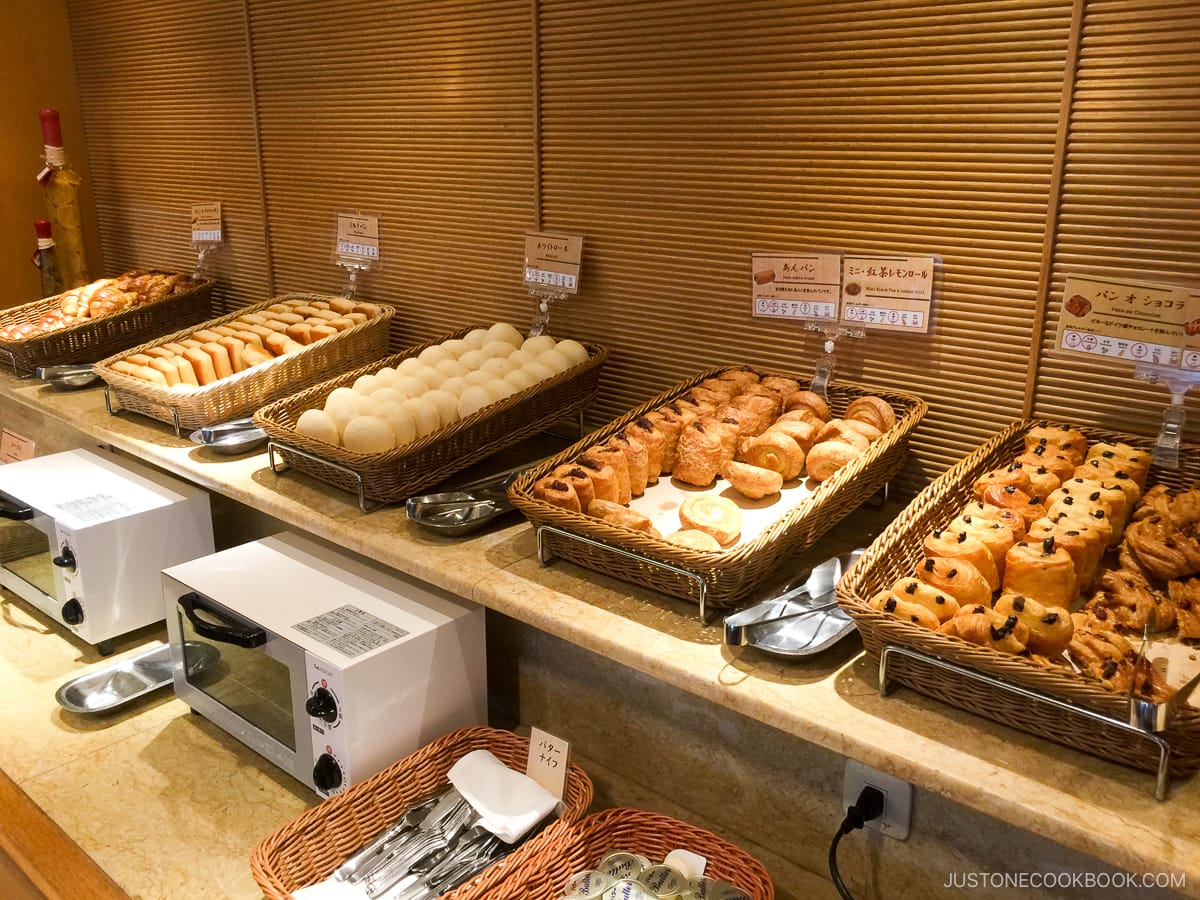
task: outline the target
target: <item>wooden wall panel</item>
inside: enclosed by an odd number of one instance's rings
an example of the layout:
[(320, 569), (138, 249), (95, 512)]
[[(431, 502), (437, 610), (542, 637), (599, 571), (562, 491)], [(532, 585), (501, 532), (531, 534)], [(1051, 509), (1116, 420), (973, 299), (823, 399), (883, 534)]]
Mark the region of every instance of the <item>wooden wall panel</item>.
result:
[[(1102, 361), (1054, 350), (1065, 278), (1072, 274), (1200, 285), (1200, 6), (1188, 0), (1151, 0), (1134, 4), (1117, 0), (1091, 0), (1086, 4), (1064, 165), (1064, 179), (1054, 247), (1053, 274), (1036, 397), (1036, 414), (1155, 435), (1170, 395), (1165, 388), (1134, 381), (1132, 364)], [(1193, 393), (1190, 404), (1190, 438), (1200, 438), (1200, 399)]]
[(69, 9), (80, 94), (107, 275), (144, 265), (190, 271), (197, 260), (190, 240), (190, 206), (195, 202), (218, 200), (223, 204), (225, 243), (212, 267), (220, 282), (213, 299), (220, 310), (263, 300), (270, 290), (244, 10), (241, 0), (199, 0), (184, 5), (161, 0), (114, 0), (100, 4), (70, 0)]
[(794, 322), (750, 317), (749, 264), (752, 251), (814, 247), (940, 255), (945, 262), (930, 336), (897, 336), (871, 331), (863, 342), (842, 341), (837, 348), (844, 378), (918, 392), (929, 402), (930, 415), (914, 441), (917, 462), (906, 478), (914, 486), (1021, 414), (1054, 154), (1071, 9), (1069, 2), (698, 2), (585, 2), (546, 0), (539, 5), (543, 214), (547, 225), (587, 235), (584, 291), (560, 316), (572, 332), (587, 332), (612, 346), (603, 411), (608, 416), (709, 364), (744, 362), (810, 374), (821, 341)]
[(380, 213), (381, 269), (364, 275), (360, 295), (398, 304), (393, 339), (407, 345), (471, 323), (529, 319), (529, 303), (520, 284), (524, 234), (534, 221), (531, 17), (528, 1), (349, 4), (286, 0), (250, 0), (256, 75), (273, 254), (280, 289), (342, 290), (346, 276), (332, 262), (336, 211), (345, 208)]

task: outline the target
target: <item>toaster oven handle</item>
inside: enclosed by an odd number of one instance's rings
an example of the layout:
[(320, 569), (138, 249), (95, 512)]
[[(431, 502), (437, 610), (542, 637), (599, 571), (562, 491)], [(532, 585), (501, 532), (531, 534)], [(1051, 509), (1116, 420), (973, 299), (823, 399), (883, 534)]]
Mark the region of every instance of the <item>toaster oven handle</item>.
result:
[[(231, 617), (225, 613), (205, 604), (202, 596), (193, 591), (178, 598), (178, 603), (189, 620), (198, 635), (217, 641), (228, 643), (247, 648), (262, 646), (266, 643), (266, 630), (260, 627)], [(202, 619), (196, 612), (198, 608), (224, 623), (220, 625)]]
[(13, 520), (31, 520), (34, 516), (33, 509), (5, 492), (0, 491), (0, 517)]

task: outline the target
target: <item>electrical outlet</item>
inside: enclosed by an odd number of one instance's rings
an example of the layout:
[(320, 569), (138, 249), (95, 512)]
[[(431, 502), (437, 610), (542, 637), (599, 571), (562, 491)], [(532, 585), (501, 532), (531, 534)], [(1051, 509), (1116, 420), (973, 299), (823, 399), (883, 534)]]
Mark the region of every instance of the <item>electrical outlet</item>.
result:
[(869, 785), (883, 793), (885, 800), (882, 816), (867, 823), (865, 827), (877, 830), (887, 836), (905, 841), (910, 834), (913, 790), (912, 785), (902, 780), (871, 768), (854, 760), (847, 760), (844, 776), (844, 786), (843, 811), (848, 810), (857, 800), (863, 788)]

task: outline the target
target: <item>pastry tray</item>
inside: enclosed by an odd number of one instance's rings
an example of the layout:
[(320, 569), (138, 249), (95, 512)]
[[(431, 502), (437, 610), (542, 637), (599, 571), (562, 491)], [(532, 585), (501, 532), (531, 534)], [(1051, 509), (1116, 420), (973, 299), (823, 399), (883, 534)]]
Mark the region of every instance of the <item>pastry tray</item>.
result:
[(161, 387), (114, 370), (112, 364), (129, 355), (189, 337), (195, 331), (211, 328), (288, 300), (318, 301), (330, 299), (324, 294), (292, 293), (237, 310), (227, 315), (122, 351), (96, 364), (96, 372), (107, 382), (106, 403), (111, 413), (125, 409), (174, 425), (177, 435), (249, 414), (264, 404), (319, 382), (330, 374), (360, 365), (385, 353), (394, 307), (383, 303), (375, 303), (381, 315), (287, 355), (275, 358), (202, 387), (184, 390)]
[[(0, 340), (0, 360), (9, 363), (16, 371), (31, 372), (39, 367), (78, 363), (93, 363), (132, 345), (203, 320), (211, 316), (211, 290), (214, 282), (211, 278), (195, 277), (193, 287), (155, 302), (139, 304), (116, 314), (87, 320), (58, 330), (16, 341)], [(0, 325), (36, 323), (48, 312), (59, 307), (59, 294), (3, 311), (0, 315)]]
[(381, 454), (360, 454), (309, 437), (296, 430), (296, 422), (305, 410), (322, 407), (326, 398), (335, 388), (352, 386), (359, 377), (393, 366), (443, 341), (462, 337), (479, 326), (471, 326), (362, 367), (261, 408), (254, 416), (254, 422), (268, 434), (271, 466), (278, 472), (286, 465), (355, 495), (364, 511), (373, 503), (400, 502), (437, 484), (465, 468), (564, 419), (579, 414), (595, 397), (607, 350), (599, 345), (583, 343), (589, 354), (587, 361), (508, 397), (417, 440)]
[[(908, 451), (909, 435), (926, 413), (926, 403), (915, 396), (846, 383), (830, 384), (827, 397), (831, 412), (837, 416), (858, 396), (875, 395), (887, 400), (896, 414), (896, 424), (859, 456), (822, 484), (790, 487), (776, 504), (738, 499), (744, 515), (744, 536), (736, 546), (717, 552), (696, 551), (550, 504), (533, 496), (533, 482), (619, 431), (632, 421), (730, 367), (707, 370), (646, 403), (520, 476), (510, 489), (509, 496), (536, 528), (539, 556), (544, 563), (555, 555), (602, 573), (698, 603), (702, 621), (706, 621), (709, 607), (733, 607), (746, 602), (787, 560), (805, 550), (834, 525), (886, 485), (902, 466)], [(630, 505), (657, 521), (674, 523), (662, 533), (678, 529), (677, 505), (695, 490), (663, 479)], [(719, 493), (728, 487), (723, 480), (707, 491)]]
[[(878, 537), (837, 586), (839, 604), (854, 618), (869, 659), (881, 664), (880, 687), (884, 692), (898, 684), (1017, 729), (1107, 759), (1160, 774), (1160, 795), (1165, 793), (1165, 774), (1182, 775), (1200, 769), (1200, 709), (1182, 704), (1161, 732), (1131, 724), (1134, 712), (1128, 696), (1107, 689), (1098, 682), (1061, 665), (1045, 667), (1023, 657), (1004, 654), (931, 631), (870, 608), (867, 599), (910, 573), (923, 555), (923, 537), (952, 518), (961, 507), (974, 498), (973, 484), (982, 473), (1007, 464), (1024, 450), (1024, 434), (1040, 421), (1024, 420), (1012, 424), (930, 484)], [(1184, 461), (1178, 471), (1151, 467), (1147, 487), (1160, 482), (1175, 490), (1188, 489), (1200, 474), (1200, 454), (1194, 446), (1180, 456)], [(1097, 428), (1076, 426), (1090, 441), (1122, 442), (1151, 451), (1154, 440)], [(1157, 704), (1140, 703), (1142, 721), (1158, 718)]]

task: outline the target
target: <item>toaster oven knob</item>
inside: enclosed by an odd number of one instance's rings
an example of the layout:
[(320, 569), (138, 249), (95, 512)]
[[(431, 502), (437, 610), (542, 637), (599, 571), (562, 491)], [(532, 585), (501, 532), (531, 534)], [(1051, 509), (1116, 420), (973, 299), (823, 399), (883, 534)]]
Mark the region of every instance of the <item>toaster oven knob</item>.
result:
[(76, 568), (76, 560), (72, 550), (69, 546), (64, 544), (61, 555), (52, 558), (52, 563), (56, 566), (73, 570)]
[(333, 723), (338, 717), (337, 705), (333, 695), (327, 688), (318, 687), (305, 703), (306, 712), (312, 717), (322, 719), (328, 723)]
[(61, 616), (64, 622), (71, 625), (78, 625), (83, 621), (84, 617), (82, 606), (76, 598), (72, 598), (65, 603), (61, 610)]
[(340, 766), (330, 754), (322, 754), (318, 759), (313, 770), (313, 781), (317, 788), (323, 791), (331, 791), (341, 786), (343, 778)]

